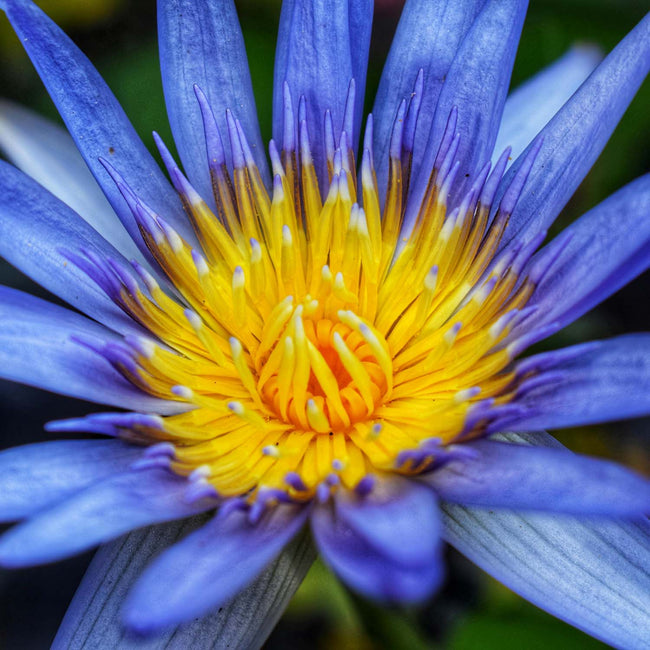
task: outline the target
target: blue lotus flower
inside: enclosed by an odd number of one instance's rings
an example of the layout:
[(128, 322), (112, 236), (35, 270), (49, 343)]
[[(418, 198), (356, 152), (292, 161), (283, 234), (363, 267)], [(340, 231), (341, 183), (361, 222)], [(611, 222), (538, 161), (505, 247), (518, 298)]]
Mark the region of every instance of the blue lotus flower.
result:
[(306, 525), (326, 563), (355, 591), (385, 603), (415, 602), (431, 596), (443, 579), (442, 542), (444, 538), (492, 575), (546, 610), (617, 646), (641, 647), (650, 642), (649, 482), (613, 463), (572, 454), (543, 433), (494, 435), (504, 431), (534, 431), (643, 415), (650, 412), (650, 335), (632, 335), (519, 358), (527, 348), (573, 321), (650, 265), (650, 175), (633, 181), (540, 249), (549, 227), (594, 162), (650, 67), (650, 18), (646, 17), (598, 66), (593, 51), (577, 49), (506, 98), (527, 2), (408, 0), (362, 137), (362, 110), (372, 10), (371, 0), (285, 0), (282, 11), (275, 68), (273, 140), (267, 157), (260, 135), (241, 34), (232, 2), (159, 1), (160, 62), (168, 113), (183, 170), (154, 133), (168, 175), (161, 172), (95, 68), (30, 0), (4, 0), (3, 7), (57, 106), (80, 154), (58, 128), (16, 107), (3, 105), (2, 147), (16, 166), (0, 162), (0, 252), (9, 262), (79, 311), (72, 311), (5, 287), (0, 290), (0, 376), (123, 410), (47, 424), (48, 431), (101, 433), (111, 440), (61, 440), (7, 450), (0, 455), (0, 517), (25, 520), (0, 538), (0, 563), (7, 568), (56, 561), (141, 527), (208, 512), (215, 516), (154, 559), (135, 584), (124, 605), (123, 623), (145, 633), (192, 620), (218, 607), (251, 582)]

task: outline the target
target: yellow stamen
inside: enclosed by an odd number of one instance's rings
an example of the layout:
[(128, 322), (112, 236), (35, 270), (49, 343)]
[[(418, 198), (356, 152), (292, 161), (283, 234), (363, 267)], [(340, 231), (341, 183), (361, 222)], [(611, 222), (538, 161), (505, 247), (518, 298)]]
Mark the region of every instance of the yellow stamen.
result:
[(476, 206), (476, 192), (451, 213), (446, 206), (447, 187), (440, 188), (436, 171), (431, 177), (421, 206), (413, 215), (411, 234), (401, 230), (409, 208), (410, 155), (393, 155), (389, 162), (388, 187), (382, 216), (377, 179), (370, 151), (364, 151), (358, 200), (353, 155), (344, 136), (342, 148), (329, 155), (330, 188), (322, 198), (304, 127), (300, 129), (300, 150), (273, 154), (273, 190), (271, 198), (250, 160), (230, 174), (225, 165), (212, 172), (216, 215), (194, 191), (182, 197), (202, 250), (195, 249), (151, 210), (142, 229), (145, 242), (177, 291), (167, 293), (147, 270), (137, 270), (145, 286), (137, 289), (125, 282), (117, 293), (116, 302), (152, 335), (129, 339), (125, 356), (110, 361), (130, 381), (153, 395), (177, 401), (193, 410), (161, 418), (160, 427), (139, 428), (131, 434), (139, 440), (171, 441), (177, 450), (172, 469), (210, 483), (222, 495), (246, 495), (252, 502), (261, 490), (284, 490), (294, 500), (312, 499), (319, 484), (353, 488), (371, 472), (418, 472), (414, 463), (397, 466), (400, 455), (435, 437), (443, 445), (453, 442), (465, 428), (468, 411), (481, 399), (507, 404), (517, 387), (509, 362), (516, 348), (509, 338), (514, 316), (524, 307), (534, 288), (528, 280), (521, 280), (505, 256), (498, 265), (493, 262), (505, 225), (505, 216), (489, 221), (490, 206)]

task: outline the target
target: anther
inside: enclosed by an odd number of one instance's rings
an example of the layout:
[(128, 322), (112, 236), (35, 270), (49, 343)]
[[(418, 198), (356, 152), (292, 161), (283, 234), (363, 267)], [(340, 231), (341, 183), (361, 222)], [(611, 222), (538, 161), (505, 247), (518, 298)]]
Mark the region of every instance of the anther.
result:
[(370, 494), (374, 488), (376, 484), (376, 478), (372, 475), (368, 474), (361, 479), (357, 484), (354, 489), (357, 494), (361, 497), (364, 497)]
[(345, 283), (342, 272), (338, 272), (334, 278), (333, 291), (334, 295), (341, 300), (347, 303), (351, 303), (356, 304), (358, 300), (356, 295), (352, 292), (345, 286)]
[(174, 457), (176, 452), (175, 447), (171, 442), (162, 442), (153, 445), (149, 447), (143, 452), (143, 456), (149, 457), (162, 456), (166, 456), (170, 458)]
[(331, 495), (331, 486), (324, 482), (322, 482), (317, 486), (316, 491), (316, 499), (318, 503), (322, 504), (326, 503), (329, 499)]
[(369, 440), (376, 440), (380, 435), (383, 429), (383, 423), (374, 423), (368, 432), (366, 438)]
[(454, 401), (459, 404), (463, 403), (472, 399), (477, 396), (481, 393), (481, 388), (477, 386), (458, 391), (454, 396)]
[(125, 342), (137, 352), (141, 356), (146, 359), (152, 359), (154, 356), (158, 346), (155, 342), (140, 336), (125, 336)]
[(331, 427), (327, 418), (322, 410), (313, 399), (307, 399), (306, 412), (308, 421), (313, 430), (319, 433), (328, 433)]
[(426, 290), (432, 293), (434, 292), (437, 284), (438, 274), (438, 266), (434, 265), (429, 271), (425, 277), (424, 286)]
[(157, 221), (165, 236), (173, 253), (177, 255), (183, 251), (183, 241), (179, 234), (164, 220), (160, 217), (158, 217)]
[(233, 272), (232, 281), (233, 312), (236, 323), (240, 326), (243, 326), (246, 320), (246, 305), (245, 282), (245, 275), (241, 266), (237, 266)]
[(262, 454), (266, 456), (271, 457), (276, 459), (280, 458), (280, 452), (278, 448), (274, 445), (267, 445), (262, 448)]
[(204, 481), (211, 476), (211, 470), (209, 465), (204, 464), (199, 466), (192, 471), (188, 476), (188, 480), (191, 482), (199, 482)]
[(262, 261), (262, 250), (260, 245), (257, 239), (251, 238), (249, 241), (251, 248), (251, 264), (256, 264)]
[(450, 347), (452, 347), (462, 326), (462, 322), (457, 322), (445, 333), (444, 338), (445, 343)]
[(233, 363), (245, 387), (258, 406), (262, 406), (260, 397), (256, 387), (256, 383), (252, 373), (246, 361), (242, 345), (240, 341), (234, 337), (230, 337), (229, 341), (230, 345)]
[(332, 339), (333, 346), (345, 368), (355, 383), (362, 397), (367, 408), (368, 414), (372, 412), (375, 406), (371, 387), (372, 381), (361, 361), (356, 357), (348, 347), (338, 332), (334, 332)]
[(175, 385), (170, 388), (171, 393), (183, 399), (190, 401), (194, 400), (194, 393), (189, 387), (181, 385)]
[(210, 270), (207, 262), (204, 257), (200, 252), (195, 249), (191, 249), (191, 256), (193, 261), (199, 278), (202, 278), (209, 275)]
[(285, 483), (295, 490), (299, 492), (307, 492), (308, 488), (303, 481), (299, 474), (295, 472), (288, 472), (284, 478)]
[(266, 428), (266, 423), (263, 417), (256, 411), (245, 407), (241, 402), (233, 400), (227, 403), (227, 408), (235, 415), (259, 428)]

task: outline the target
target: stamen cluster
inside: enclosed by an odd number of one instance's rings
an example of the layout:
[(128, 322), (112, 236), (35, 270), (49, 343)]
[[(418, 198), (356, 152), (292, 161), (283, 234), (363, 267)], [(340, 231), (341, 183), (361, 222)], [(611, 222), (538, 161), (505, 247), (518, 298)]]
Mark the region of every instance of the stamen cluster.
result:
[(326, 114), (327, 191), (323, 202), (312, 157), (303, 103), (295, 119), (288, 92), (284, 121), (291, 126), (281, 152), (270, 142), (274, 186), (269, 196), (238, 121), (227, 114), (234, 169), (230, 174), (213, 114), (200, 89), (196, 90), (204, 121), (214, 192), (212, 208), (190, 185), (159, 138), (157, 142), (167, 169), (192, 221), (197, 241), (185, 239), (139, 198), (114, 168), (104, 163), (129, 204), (151, 255), (166, 275), (170, 286), (162, 286), (147, 269), (134, 261), (137, 279), (119, 266), (85, 252), (70, 255), (150, 336), (130, 337), (97, 350), (129, 380), (152, 395), (178, 402), (180, 412), (167, 416), (119, 415), (110, 420), (123, 436), (156, 446), (174, 471), (196, 479), (204, 494), (305, 500), (339, 485), (364, 490), (371, 474), (390, 471), (413, 473), (429, 470), (449, 454), (449, 444), (481, 433), (493, 415), (508, 404), (517, 386), (508, 366), (518, 348), (507, 336), (526, 316), (525, 304), (534, 287), (533, 279), (519, 276), (540, 240), (497, 254), (500, 239), (522, 183), (517, 175), (496, 210), (491, 206), (507, 162), (507, 151), (492, 169), (486, 164), (457, 205), (448, 205), (457, 170), (456, 114), (452, 112), (432, 173), (415, 209), (409, 197), (413, 124), (417, 116), (417, 94), (399, 107), (391, 142), (388, 188), (382, 211), (372, 155), (372, 117), (368, 120), (358, 180), (350, 132), (343, 130), (336, 143), (330, 114)]

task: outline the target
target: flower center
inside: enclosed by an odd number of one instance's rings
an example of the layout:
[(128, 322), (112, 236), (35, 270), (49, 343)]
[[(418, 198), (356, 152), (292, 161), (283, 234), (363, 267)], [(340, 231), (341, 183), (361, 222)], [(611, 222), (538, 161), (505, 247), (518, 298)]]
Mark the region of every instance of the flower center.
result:
[[(491, 175), (486, 165), (451, 212), (446, 204), (459, 165), (453, 165), (455, 120), (453, 112), (430, 181), (415, 207), (409, 197), (410, 152), (391, 147), (386, 200), (382, 211), (371, 151), (372, 131), (368, 130), (359, 179), (347, 135), (342, 133), (338, 148), (328, 142), (329, 192), (321, 197), (303, 122), (298, 151), (291, 139), (281, 154), (271, 145), (274, 182), (269, 195), (238, 125), (232, 122), (233, 172), (228, 170), (218, 141), (209, 140), (217, 125), (205, 123), (214, 192), (212, 208), (196, 193), (163, 146), (160, 152), (195, 229), (195, 242), (181, 236), (136, 196), (118, 172), (106, 164), (130, 206), (151, 255), (178, 295), (165, 291), (149, 272), (135, 262), (138, 279), (112, 260), (105, 262), (86, 252), (69, 254), (151, 337), (128, 337), (95, 350), (143, 391), (179, 405), (176, 413), (157, 418), (138, 414), (103, 415), (86, 423), (100, 432), (112, 425), (118, 434), (148, 444), (159, 441), (166, 454), (172, 447), (171, 468), (221, 495), (257, 500), (264, 493), (303, 501), (339, 485), (362, 489), (371, 474), (385, 472), (415, 473), (427, 470), (445, 456), (444, 446), (483, 432), (495, 412), (508, 407), (518, 383), (508, 365), (519, 348), (507, 336), (524, 317), (534, 283), (520, 274), (536, 246), (536, 242), (498, 254), (498, 244), (515, 201), (508, 191), (495, 215), (490, 206), (505, 167), (507, 154), (500, 159)], [(392, 141), (401, 143), (405, 121), (397, 119)]]
[(392, 366), (387, 345), (383, 337), (374, 336), (368, 326), (349, 312), (341, 313), (341, 319), (317, 318), (306, 316), (305, 311), (319, 311), (318, 301), (310, 300), (295, 309), (285, 325), (279, 318), (268, 323), (267, 332), (281, 329), (281, 333), (268, 352), (263, 348), (257, 354), (255, 363), (259, 370), (258, 388), (264, 400), (278, 417), (300, 429), (319, 433), (346, 432), (356, 423), (369, 419), (387, 393), (392, 377)]

